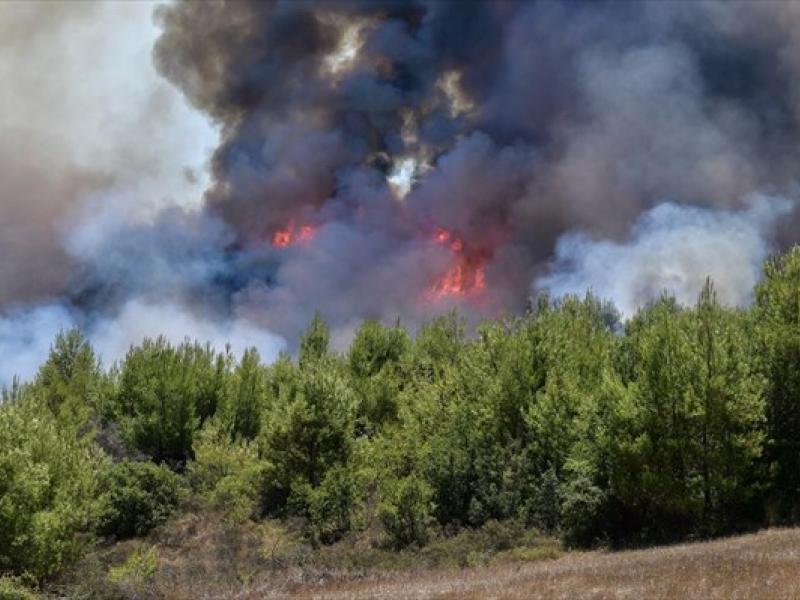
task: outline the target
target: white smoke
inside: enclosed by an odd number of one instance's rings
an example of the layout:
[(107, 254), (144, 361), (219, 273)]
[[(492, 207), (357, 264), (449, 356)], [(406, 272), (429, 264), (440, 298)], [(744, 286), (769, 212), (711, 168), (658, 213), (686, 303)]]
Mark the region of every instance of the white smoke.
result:
[(605, 240), (595, 240), (583, 233), (573, 232), (563, 235), (558, 241), (550, 274), (534, 281), (534, 292), (546, 290), (556, 297), (566, 294), (582, 294), (588, 290), (603, 298), (612, 300), (625, 317), (631, 316), (637, 309), (665, 292), (685, 304), (694, 304), (707, 276), (714, 281), (720, 302), (730, 305), (745, 305), (751, 301), (752, 290), (759, 278), (762, 264), (772, 250), (769, 240), (771, 232), (780, 217), (789, 212), (792, 203), (783, 199), (759, 197), (751, 200), (747, 209), (738, 211), (714, 210), (664, 203), (643, 214), (633, 227), (629, 240), (622, 243)]
[[(222, 319), (196, 313), (176, 302), (153, 303), (133, 298), (127, 302), (116, 316), (103, 319), (83, 329), (103, 364), (107, 366), (123, 359), (130, 347), (139, 344), (147, 337), (154, 339), (162, 335), (174, 346), (187, 340), (210, 344), (218, 352), (225, 351), (227, 345), (237, 358), (247, 349), (255, 346), (264, 362), (272, 362), (286, 346), (285, 340), (252, 322), (238, 316)], [(83, 315), (60, 304), (48, 304), (11, 312), (0, 320), (0, 388), (10, 386), (16, 376), (23, 382), (32, 380), (40, 366), (47, 358), (52, 343), (57, 333), (81, 326)]]
[(157, 3), (146, 1), (124, 3), (79, 1), (46, 3), (8, 1), (0, 3), (0, 132), (0, 242), (0, 310), (24, 302), (43, 304), (66, 291), (75, 262), (62, 245), (64, 230), (73, 230), (79, 222), (115, 211), (130, 219), (144, 221), (169, 205), (198, 209), (209, 180), (206, 164), (219, 135), (207, 118), (190, 107), (180, 93), (156, 73), (150, 54), (159, 31), (151, 15)]
[(171, 344), (180, 344), (187, 336), (202, 343), (208, 342), (218, 351), (223, 351), (228, 343), (233, 354), (239, 357), (247, 348), (256, 347), (263, 361), (272, 362), (285, 347), (285, 340), (244, 319), (235, 317), (227, 320), (211, 319), (195, 314), (176, 303), (154, 304), (135, 299), (128, 302), (116, 318), (102, 321), (91, 330), (90, 338), (96, 350), (106, 364), (122, 359), (131, 345), (139, 344), (145, 337), (156, 338), (163, 335)]
[(151, 16), (157, 2), (101, 3), (75, 1), (68, 3), (5, 2), (0, 5), (0, 97), (0, 174), (4, 183), (0, 195), (0, 385), (9, 385), (14, 377), (31, 380), (59, 331), (81, 326), (107, 366), (123, 357), (131, 345), (162, 334), (172, 343), (181, 343), (187, 335), (222, 351), (229, 342), (235, 355), (254, 345), (266, 360), (273, 360), (285, 344), (282, 339), (244, 319), (195, 312), (176, 300), (146, 301), (133, 297), (101, 319), (74, 306), (63, 296), (76, 266), (95, 277), (113, 281), (124, 291), (147, 280), (161, 286), (162, 297), (169, 297), (163, 282), (172, 278), (179, 285), (204, 279), (215, 268), (208, 256), (228, 240), (223, 227), (194, 212), (202, 206), (202, 193), (209, 184), (207, 161), (218, 140), (218, 132), (205, 116), (190, 107), (182, 94), (156, 72), (150, 54), (160, 30)]

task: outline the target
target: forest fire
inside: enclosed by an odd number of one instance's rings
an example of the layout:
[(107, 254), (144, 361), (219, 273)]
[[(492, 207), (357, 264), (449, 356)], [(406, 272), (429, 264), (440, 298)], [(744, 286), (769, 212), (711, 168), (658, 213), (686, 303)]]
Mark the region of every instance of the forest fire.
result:
[(273, 234), (271, 242), (272, 246), (278, 248), (284, 248), (299, 243), (310, 241), (316, 235), (316, 228), (310, 225), (306, 225), (296, 228), (294, 221), (290, 221), (286, 228), (278, 230)]
[(486, 251), (467, 247), (462, 239), (445, 229), (437, 229), (434, 239), (439, 245), (447, 245), (455, 257), (455, 264), (431, 287), (430, 292), (434, 298), (440, 298), (448, 296), (464, 296), (479, 293), (485, 289), (485, 267), (491, 255)]

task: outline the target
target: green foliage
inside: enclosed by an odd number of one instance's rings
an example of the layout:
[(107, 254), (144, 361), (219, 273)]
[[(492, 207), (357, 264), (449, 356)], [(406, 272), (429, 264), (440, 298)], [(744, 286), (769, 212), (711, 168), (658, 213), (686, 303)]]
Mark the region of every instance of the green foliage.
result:
[(436, 318), (421, 329), (414, 342), (411, 364), (413, 375), (418, 378), (429, 381), (434, 381), (441, 378), (445, 373), (457, 360), (461, 350), (465, 345), (465, 321), (454, 311), (445, 316)]
[(710, 282), (703, 292), (694, 310), (677, 310), (671, 302), (659, 302), (647, 310), (651, 313), (637, 325), (636, 348), (637, 363), (616, 412), (616, 433), (611, 451), (614, 464), (612, 486), (617, 498), (635, 515), (635, 520), (648, 524), (646, 538), (663, 539), (679, 538), (691, 533), (716, 533), (734, 528), (749, 500), (755, 461), (760, 457), (763, 440), (763, 379), (755, 370), (751, 360), (746, 322), (740, 313), (718, 305)]
[(310, 536), (314, 544), (335, 542), (351, 529), (351, 511), (354, 503), (355, 489), (355, 482), (352, 475), (345, 466), (337, 465), (328, 470), (320, 485), (316, 488), (306, 487), (305, 492), (306, 496), (303, 503), (307, 508), (310, 525)]
[(187, 342), (175, 348), (162, 337), (155, 340), (145, 340), (142, 345), (129, 351), (121, 368), (118, 394), (115, 403), (115, 415), (119, 420), (124, 436), (132, 446), (157, 461), (180, 465), (190, 458), (194, 432), (204, 420), (214, 414), (224, 389), (227, 372), (225, 360), (215, 356), (211, 348)]
[(567, 462), (566, 469), (567, 473), (564, 481), (559, 491), (560, 495), (561, 524), (566, 542), (571, 545), (586, 546), (596, 541), (599, 536), (600, 527), (599, 523), (603, 515), (603, 508), (606, 500), (604, 491), (597, 486), (593, 465), (585, 461), (573, 460)]
[(258, 452), (255, 443), (240, 439), (233, 439), (214, 421), (207, 424), (195, 438), (194, 447), (195, 460), (190, 463), (187, 470), (187, 477), (193, 489), (213, 510), (223, 512), (231, 522), (242, 522), (258, 514), (259, 491), (264, 477), (264, 464), (258, 457)]
[(771, 519), (778, 522), (800, 522), (800, 411), (797, 406), (800, 395), (800, 288), (800, 247), (794, 247), (790, 252), (766, 262), (763, 279), (756, 289), (755, 319), (757, 323), (758, 348), (757, 355), (761, 372), (767, 378), (766, 407), (768, 441), (766, 445), (766, 456), (771, 470), (770, 501)]
[(101, 403), (103, 398), (104, 384), (99, 363), (91, 346), (79, 330), (74, 329), (57, 335), (46, 361), (40, 368), (34, 384), (37, 392), (50, 410), (55, 414), (62, 416), (62, 420), (70, 420), (74, 426), (79, 426), (92, 416), (102, 410)]
[(367, 432), (375, 432), (385, 423), (397, 420), (399, 395), (403, 382), (402, 361), (409, 349), (410, 344), (407, 333), (398, 326), (391, 328), (386, 328), (374, 321), (365, 321), (358, 330), (348, 352), (348, 363), (358, 401), (358, 416)]
[(91, 532), (97, 511), (98, 474), (104, 470), (106, 462), (101, 453), (87, 437), (78, 436), (73, 429), (64, 426), (45, 404), (31, 394), (24, 394), (14, 402), (0, 406), (0, 573), (28, 574), (37, 580), (48, 576), (78, 556)]
[(389, 483), (384, 490), (384, 494), (379, 509), (380, 520), (385, 528), (392, 546), (396, 548), (401, 548), (414, 544), (422, 545), (427, 541), (432, 520), (433, 504), (432, 505), (433, 490), (425, 481), (412, 475)]
[[(199, 502), (227, 523), (241, 524), (267, 516), (288, 517), (297, 538), (318, 546), (363, 533), (396, 549), (468, 545), (460, 561), (475, 565), (502, 551), (538, 556), (539, 546), (498, 542), (512, 531), (560, 534), (569, 545), (626, 544), (716, 535), (773, 522), (796, 522), (800, 517), (800, 248), (768, 262), (751, 310), (720, 306), (710, 280), (693, 307), (666, 296), (636, 312), (622, 327), (614, 307), (594, 297), (537, 298), (525, 316), (483, 323), (472, 331), (455, 311), (425, 324), (413, 339), (402, 327), (363, 322), (346, 354), (331, 352), (329, 328), (318, 312), (302, 336), (297, 360), (285, 354), (269, 366), (251, 349), (236, 363), (232, 355), (187, 342), (176, 347), (159, 338), (133, 348), (118, 366), (104, 373), (86, 340), (76, 331), (60, 334), (34, 382), (6, 389), (0, 409), (0, 573), (24, 574), (41, 581), (77, 556), (94, 534), (122, 537), (142, 535), (176, 511), (185, 491), (180, 471)], [(153, 459), (110, 464), (93, 440), (114, 455)], [(124, 439), (132, 449), (128, 454), (116, 452), (114, 440)]]
[(22, 579), (18, 577), (4, 576), (0, 576), (0, 600), (37, 600), (38, 596), (25, 586)]
[(260, 439), (261, 457), (268, 464), (264, 497), (266, 511), (272, 513), (280, 512), (289, 507), (291, 512), (302, 513), (308, 510), (308, 489), (316, 489), (321, 485), (329, 469), (348, 463), (352, 449), (354, 425), (354, 396), (345, 379), (334, 362), (321, 360), (314, 363), (308, 363), (297, 374), (297, 381), (290, 384), (292, 395), (287, 397), (271, 411)]
[(299, 360), (300, 367), (303, 368), (310, 366), (319, 361), (327, 354), (330, 337), (330, 332), (326, 322), (318, 311), (314, 315), (312, 321), (307, 330), (301, 337), (300, 343)]
[(226, 417), (230, 424), (232, 435), (251, 440), (259, 434), (267, 397), (267, 372), (261, 364), (258, 352), (254, 348), (246, 351), (243, 356), (241, 361), (234, 371), (231, 380), (230, 392), (228, 396), (228, 402), (225, 408), (227, 413)]
[(115, 465), (107, 471), (101, 485), (101, 510), (98, 528), (99, 533), (121, 539), (144, 535), (156, 526), (165, 521), (177, 508), (183, 493), (182, 479), (163, 465), (158, 465), (148, 462), (125, 461)]
[(140, 590), (153, 579), (158, 569), (159, 556), (155, 547), (150, 547), (140, 546), (133, 551), (123, 564), (109, 569), (109, 578), (112, 582), (123, 585), (134, 590)]

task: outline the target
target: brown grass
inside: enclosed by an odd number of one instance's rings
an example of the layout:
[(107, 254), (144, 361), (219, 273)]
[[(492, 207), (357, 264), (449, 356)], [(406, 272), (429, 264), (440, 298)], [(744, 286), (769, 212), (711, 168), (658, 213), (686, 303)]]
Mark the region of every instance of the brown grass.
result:
[[(703, 599), (800, 598), (800, 529), (777, 529), (716, 541), (625, 552), (562, 552), (554, 541), (524, 532), (509, 546), (505, 530), (487, 530), (437, 541), (421, 551), (398, 553), (377, 549), (356, 538), (316, 551), (307, 546), (290, 525), (273, 522), (230, 526), (208, 514), (186, 515), (153, 534), (148, 540), (127, 542), (97, 553), (76, 570), (78, 582), (62, 587), (59, 597), (179, 600), (202, 599), (250, 600), (273, 598), (324, 599), (334, 600), (423, 598), (452, 599)], [(159, 565), (152, 579), (125, 584), (110, 581), (107, 573), (125, 561), (137, 547), (156, 548)]]
[[(777, 530), (709, 542), (616, 553), (596, 552), (570, 553), (556, 560), (424, 573), (369, 582), (342, 582), (294, 589), (295, 598), (356, 599), (400, 598), (479, 599), (682, 599), (780, 599), (800, 598), (800, 529)], [(258, 595), (241, 596), (254, 599)]]

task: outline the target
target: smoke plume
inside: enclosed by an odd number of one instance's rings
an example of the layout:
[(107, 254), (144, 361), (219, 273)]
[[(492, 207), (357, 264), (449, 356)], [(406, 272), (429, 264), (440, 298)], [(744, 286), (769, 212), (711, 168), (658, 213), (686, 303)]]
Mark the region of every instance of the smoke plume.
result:
[[(800, 109), (800, 6), (784, 2), (463, 2), (456, 0), (277, 0), (124, 5), (66, 4), (55, 10), (15, 3), (0, 6), (0, 98), (8, 108), (0, 118), (0, 175), (3, 179), (0, 243), (0, 299), (4, 341), (12, 327), (51, 329), (65, 317), (90, 331), (112, 360), (152, 322), (185, 326), (189, 336), (257, 343), (271, 356), (320, 309), (341, 346), (365, 316), (413, 325), (455, 306), (472, 319), (523, 310), (532, 291), (579, 292), (589, 288), (616, 301), (626, 314), (665, 290), (690, 303), (709, 274), (727, 303), (746, 303), (763, 258), (797, 239), (800, 215), (794, 204)], [(175, 319), (156, 321), (158, 306)]]
[(750, 302), (753, 288), (758, 281), (763, 261), (769, 256), (770, 249), (765, 240), (765, 234), (773, 229), (777, 220), (790, 211), (787, 201), (756, 199), (748, 210), (728, 212), (669, 204), (662, 204), (643, 214), (633, 226), (630, 239), (621, 243), (605, 240), (594, 240), (584, 234), (576, 233), (565, 234), (557, 241), (553, 273), (536, 281), (536, 290), (549, 290), (553, 295), (582, 294), (588, 289), (600, 297), (611, 299), (624, 316), (629, 317), (638, 309), (665, 292), (685, 304), (693, 304), (707, 276), (712, 278), (720, 301), (732, 305), (742, 305)]

